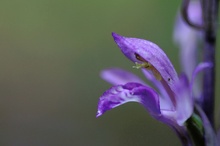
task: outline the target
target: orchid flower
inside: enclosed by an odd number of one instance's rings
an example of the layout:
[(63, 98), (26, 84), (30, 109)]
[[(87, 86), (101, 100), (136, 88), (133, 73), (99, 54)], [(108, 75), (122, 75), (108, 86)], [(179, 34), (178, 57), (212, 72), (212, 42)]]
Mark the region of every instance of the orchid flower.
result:
[(193, 80), (199, 72), (208, 67), (212, 65), (208, 63), (200, 64), (195, 70), (193, 74), (192, 81), (189, 83), (187, 77), (183, 74), (179, 78), (172, 64), (166, 54), (155, 44), (149, 41), (141, 39), (135, 38), (130, 38), (121, 36), (115, 33), (111, 33), (116, 43), (126, 57), (135, 63), (135, 68), (141, 68), (146, 78), (154, 84), (155, 89), (151, 87), (139, 78), (131, 73), (117, 68), (107, 69), (101, 72), (101, 76), (107, 81), (114, 85), (114, 86), (107, 90), (100, 98), (98, 105), (97, 117), (102, 116), (105, 112), (121, 105), (128, 102), (137, 102), (141, 104), (148, 111), (151, 116), (160, 121), (168, 125), (174, 129), (181, 138), (184, 136), (185, 140), (182, 139), (183, 144), (186, 139), (190, 141), (188, 138), (184, 124), (187, 120), (192, 115), (194, 106), (194, 102), (191, 94), (192, 90)]

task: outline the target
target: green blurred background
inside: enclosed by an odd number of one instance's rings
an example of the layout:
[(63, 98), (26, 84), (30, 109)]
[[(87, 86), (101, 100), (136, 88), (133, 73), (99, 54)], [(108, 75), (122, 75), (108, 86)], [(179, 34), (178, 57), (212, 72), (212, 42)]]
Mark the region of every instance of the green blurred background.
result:
[[(132, 69), (133, 64), (120, 53), (111, 36), (111, 32), (116, 32), (122, 35), (148, 39), (160, 45), (168, 55), (178, 71), (180, 70), (178, 59), (178, 49), (173, 45), (172, 38), (173, 25), (177, 10), (181, 1), (175, 0), (166, 1), (160, 0), (113, 0), (109, 1), (97, 0), (92, 1), (86, 0), (23, 0), (18, 1), (14, 0), (1, 0), (0, 5), (0, 121), (0, 146), (101, 146), (135, 146), (158, 145), (181, 145), (173, 131), (163, 124), (151, 118), (144, 108), (135, 103), (130, 103), (108, 112), (103, 116), (99, 118), (95, 118), (98, 99), (101, 94), (111, 86), (107, 83), (100, 79), (99, 74), (102, 69), (117, 66), (134, 72), (141, 76), (141, 71)], [(218, 89), (220, 81), (217, 75)], [(216, 115), (218, 115), (219, 108), (216, 108)], [(216, 96), (219, 97), (219, 90)], [(219, 59), (218, 60), (217, 64), (219, 67)]]

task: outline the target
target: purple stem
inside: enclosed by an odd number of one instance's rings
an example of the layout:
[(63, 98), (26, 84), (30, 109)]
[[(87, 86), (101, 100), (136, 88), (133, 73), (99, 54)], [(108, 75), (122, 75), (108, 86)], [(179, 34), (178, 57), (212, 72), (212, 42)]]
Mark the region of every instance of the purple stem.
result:
[(202, 107), (207, 116), (210, 121), (211, 124), (214, 128), (214, 104), (215, 84), (215, 54), (216, 40), (217, 24), (218, 4), (219, 0), (202, 0), (203, 17), (204, 27), (204, 61), (210, 62), (213, 63), (213, 67), (211, 69), (205, 70), (204, 74), (203, 85), (203, 96)]

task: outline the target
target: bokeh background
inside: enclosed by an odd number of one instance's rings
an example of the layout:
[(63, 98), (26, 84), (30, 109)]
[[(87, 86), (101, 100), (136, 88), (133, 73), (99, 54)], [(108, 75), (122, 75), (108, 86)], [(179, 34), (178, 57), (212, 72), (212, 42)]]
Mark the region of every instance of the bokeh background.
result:
[[(111, 36), (111, 32), (116, 32), (122, 35), (148, 39), (160, 45), (170, 58), (178, 72), (180, 71), (178, 55), (178, 49), (173, 45), (172, 38), (174, 19), (181, 0), (172, 0), (168, 1), (160, 0), (113, 0), (109, 1), (97, 0), (18, 0), (1, 0), (0, 5), (0, 117), (0, 146), (7, 146), (124, 146), (169, 145), (181, 145), (173, 131), (163, 124), (153, 119), (141, 106), (136, 103), (130, 103), (108, 112), (103, 116), (99, 118), (95, 118), (98, 99), (101, 94), (111, 86), (100, 78), (99, 74), (102, 69), (110, 67), (120, 67), (131, 71), (143, 77), (140, 71), (132, 69), (133, 64), (120, 53)], [(217, 54), (217, 74), (219, 74), (219, 48)], [(219, 89), (219, 76), (217, 76), (217, 89)], [(219, 115), (218, 108), (216, 105), (216, 115)], [(215, 104), (219, 105), (219, 98)], [(220, 95), (218, 90), (216, 98)]]

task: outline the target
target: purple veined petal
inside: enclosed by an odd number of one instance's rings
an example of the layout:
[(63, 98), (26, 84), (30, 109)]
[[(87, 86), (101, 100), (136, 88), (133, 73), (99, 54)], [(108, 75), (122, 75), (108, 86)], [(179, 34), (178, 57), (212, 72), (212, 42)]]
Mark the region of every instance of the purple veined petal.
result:
[[(124, 55), (128, 58), (135, 63), (143, 63), (147, 64), (149, 63), (151, 67), (150, 67), (155, 76), (158, 76), (162, 78), (162, 83), (168, 91), (168, 93), (175, 92), (175, 85), (177, 81), (178, 83), (178, 77), (176, 72), (172, 64), (169, 59), (163, 51), (162, 49), (161, 49), (155, 44), (149, 41), (141, 39), (135, 38), (129, 38), (121, 36), (115, 33), (111, 33), (116, 43), (121, 50)], [(175, 105), (175, 100), (173, 96), (171, 94), (172, 100), (172, 101)]]
[[(201, 86), (199, 89), (199, 83), (194, 81), (196, 80), (196, 78), (200, 72), (205, 71), (203, 70), (208, 69), (214, 66), (213, 65), (213, 64), (209, 62), (201, 62), (194, 70), (192, 76), (192, 78), (190, 84), (190, 90), (192, 90), (195, 92), (191, 92), (195, 94), (195, 93), (197, 94), (192, 96), (195, 97), (196, 100), (200, 100), (199, 98), (202, 96), (198, 94), (201, 94)], [(196, 86), (198, 88), (193, 88)], [(197, 89), (196, 91), (194, 90)]]
[(98, 105), (97, 117), (98, 117), (104, 114), (105, 112), (121, 105), (128, 102), (137, 102), (143, 105), (148, 112), (153, 116), (155, 117), (160, 116), (161, 112), (160, 114), (159, 96), (158, 95), (152, 88), (144, 86), (138, 83), (126, 83), (128, 84), (114, 86), (108, 90), (100, 97)]
[(139, 83), (145, 85), (144, 80), (143, 82), (140, 78), (133, 74), (129, 72), (119, 68), (108, 68), (110, 69), (106, 69), (101, 71), (101, 75), (102, 79), (103, 79), (108, 82), (114, 85), (120, 85), (118, 84), (122, 85), (125, 84), (129, 82), (134, 82)]
[(152, 73), (143, 68), (142, 71), (145, 76), (158, 90), (160, 94), (160, 106), (161, 110), (165, 110), (170, 109), (168, 110), (172, 109), (172, 110), (174, 109), (174, 105), (173, 105), (171, 100), (168, 94), (161, 83), (161, 82), (156, 79)]
[(176, 120), (177, 122), (180, 126), (183, 125), (186, 120), (192, 115), (194, 106), (193, 99), (193, 98), (190, 92), (190, 88), (188, 80), (186, 76), (187, 75), (182, 74), (180, 77), (180, 79), (176, 86), (176, 92), (177, 90), (176, 99)]

